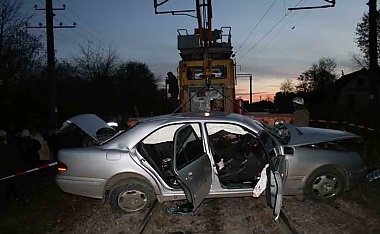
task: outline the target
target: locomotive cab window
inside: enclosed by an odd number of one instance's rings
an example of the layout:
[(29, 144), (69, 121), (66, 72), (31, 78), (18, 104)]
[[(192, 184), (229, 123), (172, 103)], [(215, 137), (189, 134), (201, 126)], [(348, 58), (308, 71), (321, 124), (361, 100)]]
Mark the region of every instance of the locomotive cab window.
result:
[[(197, 67), (188, 67), (187, 70), (187, 79), (190, 80), (199, 80), (204, 78), (204, 71), (203, 67), (199, 66), (195, 66)], [(214, 65), (216, 66), (212, 66), (212, 78), (217, 79), (226, 79), (227, 77), (227, 67), (224, 65)]]

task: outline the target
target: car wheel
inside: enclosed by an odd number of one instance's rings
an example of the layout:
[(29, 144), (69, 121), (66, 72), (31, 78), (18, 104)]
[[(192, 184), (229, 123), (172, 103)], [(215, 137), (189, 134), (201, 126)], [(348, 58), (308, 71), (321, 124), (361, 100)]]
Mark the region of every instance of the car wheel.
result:
[(308, 198), (314, 201), (321, 202), (331, 202), (335, 200), (342, 195), (345, 185), (345, 181), (344, 177), (341, 172), (337, 169), (333, 167), (323, 167), (325, 168), (320, 168), (314, 171), (307, 180), (305, 187), (305, 193)]
[(119, 183), (114, 187), (110, 193), (110, 204), (112, 209), (119, 211), (128, 213), (140, 211), (140, 210), (151, 207), (155, 199), (155, 195), (152, 188), (144, 182), (139, 180), (133, 179), (127, 179)]

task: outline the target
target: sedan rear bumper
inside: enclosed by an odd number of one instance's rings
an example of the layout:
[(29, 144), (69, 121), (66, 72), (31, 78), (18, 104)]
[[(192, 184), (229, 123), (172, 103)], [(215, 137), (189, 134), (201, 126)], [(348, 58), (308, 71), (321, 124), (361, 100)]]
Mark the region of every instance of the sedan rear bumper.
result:
[(106, 181), (107, 180), (94, 178), (78, 177), (67, 176), (57, 175), (56, 178), (56, 182), (59, 187), (65, 192), (72, 194), (101, 199), (103, 198), (103, 192), (105, 183), (106, 185)]

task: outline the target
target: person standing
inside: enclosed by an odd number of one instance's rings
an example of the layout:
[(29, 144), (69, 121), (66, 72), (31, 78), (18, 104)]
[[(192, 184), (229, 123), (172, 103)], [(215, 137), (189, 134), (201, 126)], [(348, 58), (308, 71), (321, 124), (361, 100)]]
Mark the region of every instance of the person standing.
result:
[(24, 129), (23, 131), (22, 129), (20, 136), (18, 140), (18, 146), (20, 150), (22, 159), (24, 160), (25, 165), (27, 169), (31, 169), (39, 166), (39, 161), (40, 157), (38, 153), (38, 152), (41, 148), (41, 144), (31, 136), (31, 134), (28, 129)]
[(301, 127), (308, 127), (310, 118), (309, 112), (306, 108), (305, 106), (304, 99), (300, 97), (295, 97), (292, 102), (293, 102), (294, 107), (295, 111), (293, 113), (293, 117), (292, 121), (293, 125)]
[(179, 105), (178, 98), (179, 94), (179, 90), (178, 81), (176, 77), (172, 72), (168, 72), (167, 74), (166, 85), (167, 83), (169, 87), (168, 90), (169, 95), (170, 93), (169, 103), (168, 101), (169, 106), (167, 107), (169, 110), (171, 112), (175, 110), (176, 110)]
[[(22, 160), (24, 161), (25, 166), (28, 170), (31, 169), (36, 168), (40, 166), (40, 159), (38, 151), (41, 149), (41, 144), (31, 136), (29, 130), (25, 129), (21, 131), (21, 133), (17, 145), (20, 151)], [(27, 189), (28, 193), (33, 193), (38, 194), (41, 190), (41, 177), (39, 171), (35, 172), (29, 173), (25, 175), (27, 180), (29, 180), (28, 188)]]
[(60, 144), (60, 139), (55, 129), (51, 128), (50, 128), (47, 133), (47, 135), (43, 138), (47, 140), (48, 147), (50, 151), (50, 161), (56, 161)]
[(40, 148), (38, 151), (40, 163), (40, 165), (44, 165), (49, 163), (51, 158), (50, 151), (49, 147), (47, 143), (43, 137), (39, 132), (33, 132), (31, 137), (39, 142), (41, 147)]
[[(0, 178), (3, 178), (24, 171), (24, 167), (20, 156), (15, 146), (11, 144), (8, 144), (6, 131), (0, 129)], [(18, 201), (19, 205), (23, 206), (27, 203), (26, 182), (22, 175), (16, 177), (0, 180), (0, 212), (6, 210), (10, 203), (12, 198)]]
[(168, 72), (167, 75), (167, 84), (169, 85), (169, 89), (168, 92), (169, 92), (171, 96), (170, 99), (173, 100), (177, 100), (178, 98), (179, 92), (178, 81), (177, 79), (172, 72)]

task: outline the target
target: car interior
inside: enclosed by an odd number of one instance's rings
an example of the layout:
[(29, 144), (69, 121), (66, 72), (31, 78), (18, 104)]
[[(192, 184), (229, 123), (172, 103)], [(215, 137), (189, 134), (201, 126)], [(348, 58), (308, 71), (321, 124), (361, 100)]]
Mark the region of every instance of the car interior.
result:
[(241, 135), (233, 134), (232, 134), (223, 130), (210, 136), (210, 141), (212, 154), (217, 167), (219, 180), (222, 185), (228, 188), (233, 188), (254, 187), (260, 178), (261, 171), (267, 163), (264, 151), (258, 142), (256, 138), (249, 134)]
[(171, 162), (173, 154), (173, 140), (168, 142), (164, 142), (156, 144), (149, 144), (141, 142), (137, 145), (137, 149), (139, 153), (143, 156), (159, 175), (163, 178), (166, 183), (175, 188), (179, 188), (180, 187), (171, 169)]
[[(223, 187), (230, 188), (245, 188), (254, 187), (260, 178), (261, 171), (267, 163), (264, 150), (255, 137), (247, 132), (239, 134), (230, 132), (223, 130), (210, 134), (209, 136), (210, 147), (215, 165), (217, 166), (218, 176)], [(167, 184), (174, 188), (180, 187), (173, 173), (171, 164), (174, 151), (174, 142), (168, 138), (163, 142), (142, 141), (137, 146), (137, 150), (147, 161), (153, 168), (164, 180)]]

